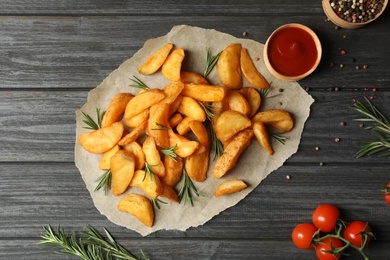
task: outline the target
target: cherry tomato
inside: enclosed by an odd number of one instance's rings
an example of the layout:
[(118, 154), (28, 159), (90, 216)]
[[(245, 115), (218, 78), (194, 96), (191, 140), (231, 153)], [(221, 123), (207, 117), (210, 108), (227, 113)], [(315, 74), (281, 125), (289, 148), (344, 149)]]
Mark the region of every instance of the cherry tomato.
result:
[(353, 221), (347, 225), (344, 230), (343, 237), (350, 242), (359, 247), (363, 245), (365, 237), (367, 237), (367, 243), (371, 241), (372, 237), (372, 230), (370, 226), (365, 222), (361, 221)]
[(299, 224), (293, 229), (292, 234), (292, 238), (293, 242), (298, 248), (303, 249), (310, 249), (315, 247), (312, 243), (312, 239), (317, 229), (313, 224), (309, 223), (302, 223), (300, 224)]
[(325, 252), (330, 250), (331, 251), (344, 246), (343, 242), (339, 239), (337, 238), (333, 238), (327, 237), (329, 238), (325, 238), (318, 243), (317, 242), (316, 249), (316, 255), (319, 260), (337, 260), (341, 258), (342, 254), (342, 252), (337, 252), (339, 253), (334, 254), (331, 252)]
[(314, 211), (312, 215), (312, 220), (313, 224), (323, 232), (330, 232), (335, 229), (335, 227), (336, 223), (339, 218), (340, 214), (339, 211), (336, 206), (329, 204), (322, 204), (317, 207)]
[(388, 202), (386, 203), (390, 205), (390, 183), (389, 181), (386, 187), (385, 194), (385, 201)]

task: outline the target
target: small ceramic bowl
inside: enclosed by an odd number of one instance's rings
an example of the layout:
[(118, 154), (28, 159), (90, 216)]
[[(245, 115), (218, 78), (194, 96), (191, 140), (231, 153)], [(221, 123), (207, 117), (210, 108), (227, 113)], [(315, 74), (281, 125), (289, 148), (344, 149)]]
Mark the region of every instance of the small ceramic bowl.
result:
[(342, 28), (347, 29), (356, 29), (368, 24), (376, 20), (384, 11), (385, 10), (388, 3), (388, 0), (384, 0), (383, 2), (383, 6), (380, 12), (377, 13), (374, 18), (369, 20), (365, 22), (349, 22), (339, 17), (332, 8), (330, 0), (322, 0), (322, 3), (323, 9), (326, 15), (331, 22), (336, 25)]
[(310, 75), (317, 67), (320, 62), (322, 55), (322, 50), (321, 43), (317, 35), (308, 27), (304, 25), (296, 23), (292, 23), (290, 24), (286, 24), (278, 28), (270, 35), (265, 44), (263, 53), (265, 65), (272, 75), (279, 79), (290, 81), (298, 81)]

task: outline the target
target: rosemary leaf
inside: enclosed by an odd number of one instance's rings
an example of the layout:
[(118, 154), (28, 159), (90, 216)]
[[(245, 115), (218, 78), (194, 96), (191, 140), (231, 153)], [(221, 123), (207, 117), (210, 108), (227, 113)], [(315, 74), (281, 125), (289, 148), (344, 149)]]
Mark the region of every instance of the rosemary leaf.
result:
[(220, 51), (216, 56), (212, 56), (208, 48), (206, 51), (206, 65), (205, 70), (203, 76), (206, 78), (211, 72), (215, 66), (218, 60), (221, 53)]
[(157, 128), (153, 128), (150, 130), (167, 130), (170, 128), (157, 122), (154, 123), (159, 127)]
[(151, 179), (155, 184), (156, 182), (156, 180), (154, 172), (152, 170), (152, 166), (154, 165), (151, 165), (146, 162), (145, 163), (145, 173), (142, 181), (144, 181), (146, 177), (147, 174), (149, 174)]
[(179, 156), (175, 153), (175, 151), (178, 147), (177, 148), (177, 143), (175, 146), (171, 146), (167, 148), (163, 149), (161, 149), (161, 151), (162, 153), (170, 158), (176, 162), (176, 158)]
[(96, 121), (89, 115), (83, 112), (82, 113), (84, 117), (84, 118), (83, 122), (88, 126), (84, 127), (85, 129), (96, 130), (100, 129), (101, 127), (101, 122), (105, 112), (106, 111), (102, 112), (101, 113), (99, 108), (96, 108)]
[(168, 203), (157, 198), (152, 198), (151, 201), (154, 209), (160, 209), (160, 203), (167, 204), (168, 204)]
[(272, 137), (282, 144), (284, 145), (286, 142), (287, 138), (282, 136), (278, 134), (271, 134), (271, 138)]
[(355, 119), (357, 121), (369, 122), (373, 124), (364, 129), (369, 130), (376, 136), (376, 139), (365, 143), (356, 154), (358, 159), (365, 156), (376, 155), (380, 157), (390, 157), (390, 124), (388, 120), (370, 101), (370, 100), (365, 97), (365, 99), (367, 106), (358, 101), (353, 104), (353, 108), (364, 116), (366, 117)]
[(259, 92), (262, 99), (267, 99), (276, 97), (282, 94), (279, 93), (271, 96), (269, 96), (270, 90), (271, 89), (260, 89)]
[(111, 188), (111, 183), (112, 175), (111, 170), (108, 170), (106, 171), (95, 181), (99, 183), (98, 184), (95, 189), (94, 192), (99, 191), (102, 187), (104, 191), (107, 196), (108, 192)]
[(206, 115), (208, 120), (211, 120), (215, 115), (212, 110), (212, 105), (207, 105), (202, 102), (198, 101), (198, 102), (201, 106), (205, 112)]
[(135, 79), (131, 78), (130, 79), (133, 83), (128, 86), (141, 89), (146, 89), (144, 90), (150, 89), (144, 82), (135, 76), (133, 76), (134, 78)]
[(199, 197), (199, 193), (192, 181), (185, 170), (183, 170), (183, 174), (182, 178), (183, 180), (181, 188), (178, 194), (180, 204), (184, 197), (184, 203), (189, 203), (192, 207), (193, 205), (193, 194), (194, 194)]

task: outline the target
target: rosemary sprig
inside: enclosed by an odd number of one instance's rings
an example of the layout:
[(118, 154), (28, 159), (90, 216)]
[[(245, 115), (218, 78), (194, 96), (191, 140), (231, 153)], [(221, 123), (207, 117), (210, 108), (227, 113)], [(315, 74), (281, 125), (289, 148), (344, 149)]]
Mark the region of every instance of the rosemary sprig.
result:
[(150, 89), (144, 82), (135, 76), (133, 76), (134, 78), (135, 79), (131, 78), (130, 79), (133, 83), (128, 86), (141, 89), (146, 89), (144, 90)]
[(286, 142), (287, 138), (282, 136), (278, 134), (271, 134), (271, 138), (272, 137), (282, 144), (284, 145)]
[(167, 130), (170, 128), (157, 122), (155, 122), (155, 123), (158, 128), (153, 128), (150, 130)]
[(183, 180), (182, 185), (178, 194), (179, 199), (179, 203), (181, 203), (181, 202), (184, 197), (184, 203), (188, 203), (192, 205), (190, 206), (193, 206), (193, 194), (194, 194), (199, 197), (199, 193), (192, 181), (185, 170), (183, 170), (183, 174), (182, 178)]
[(44, 231), (41, 235), (41, 239), (38, 244), (45, 245), (59, 246), (63, 248), (59, 253), (78, 256), (83, 260), (104, 260), (117, 259), (138, 260), (142, 259), (149, 260), (141, 249), (141, 254), (142, 258), (137, 258), (117, 242), (106, 229), (104, 229), (107, 239), (103, 238), (98, 231), (91, 226), (86, 226), (86, 232), (82, 232), (85, 236), (76, 237), (74, 233), (70, 236), (66, 235), (63, 229), (59, 225), (57, 235), (50, 226), (43, 227)]
[(154, 209), (160, 209), (161, 207), (160, 208), (160, 203), (167, 204), (168, 204), (168, 203), (157, 198), (154, 198), (150, 199), (152, 203)]
[(167, 148), (163, 149), (161, 149), (161, 151), (162, 153), (170, 158), (176, 162), (176, 158), (179, 156), (175, 153), (175, 151), (178, 147), (177, 148), (177, 143), (175, 146), (171, 146)]
[(198, 102), (201, 106), (205, 112), (206, 116), (208, 120), (211, 120), (215, 115), (212, 110), (212, 105), (207, 105), (202, 102), (198, 101)]
[(145, 173), (143, 177), (143, 180), (141, 181), (144, 181), (146, 177), (147, 174), (149, 174), (151, 179), (155, 184), (156, 182), (155, 173), (153, 172), (152, 167), (154, 165), (151, 165), (146, 162), (145, 163)]
[(98, 184), (95, 189), (94, 192), (99, 191), (102, 187), (106, 195), (109, 193), (108, 192), (111, 188), (111, 183), (112, 175), (111, 170), (106, 170), (100, 177), (96, 179), (96, 182), (98, 182)]
[(213, 154), (214, 152), (214, 156), (213, 160), (215, 160), (223, 154), (224, 150), (223, 144), (222, 143), (217, 137), (212, 126), (212, 124), (210, 120), (207, 120), (205, 123), (206, 129), (208, 130), (211, 141), (211, 147)]
[(260, 89), (259, 92), (262, 99), (267, 99), (276, 97), (282, 94), (280, 93), (276, 94), (271, 96), (269, 96), (270, 92), (270, 88), (268, 89)]
[(208, 48), (206, 51), (206, 65), (205, 70), (203, 76), (206, 78), (208, 76), (215, 66), (218, 60), (221, 53), (220, 51), (216, 56), (212, 56)]
[(101, 127), (101, 122), (104, 115), (105, 111), (102, 112), (101, 113), (99, 108), (96, 108), (96, 121), (89, 115), (83, 112), (82, 113), (84, 117), (84, 118), (83, 122), (88, 126), (84, 127), (85, 129), (96, 130), (100, 129)]
[(365, 97), (368, 106), (363, 105), (361, 102), (357, 101), (354, 103), (353, 108), (360, 113), (366, 117), (364, 118), (355, 119), (356, 121), (369, 122), (373, 124), (364, 129), (370, 130), (376, 135), (378, 140), (375, 140), (365, 143), (356, 154), (358, 158), (365, 156), (371, 155), (375, 154), (381, 157), (390, 157), (390, 124), (386, 117)]
[(211, 121), (212, 119), (215, 115), (212, 108), (212, 105), (207, 105), (202, 102), (198, 102), (204, 110), (206, 114), (208, 120), (205, 122), (205, 126), (208, 131), (212, 144), (212, 150), (214, 154), (214, 156), (213, 160), (215, 160), (215, 159), (223, 154), (223, 145), (221, 141), (217, 138), (213, 128), (212, 125)]

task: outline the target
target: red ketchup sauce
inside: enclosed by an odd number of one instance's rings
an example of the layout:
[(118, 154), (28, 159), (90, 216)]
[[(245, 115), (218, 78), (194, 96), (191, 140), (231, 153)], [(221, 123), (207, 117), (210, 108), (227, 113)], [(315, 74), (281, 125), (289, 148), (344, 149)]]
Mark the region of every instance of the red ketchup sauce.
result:
[(312, 68), (316, 61), (318, 53), (314, 39), (310, 34), (301, 28), (288, 27), (282, 29), (274, 34), (270, 40), (269, 44), (268, 53), (269, 60), (273, 68), (282, 75), (289, 76), (296, 76), (304, 74)]

